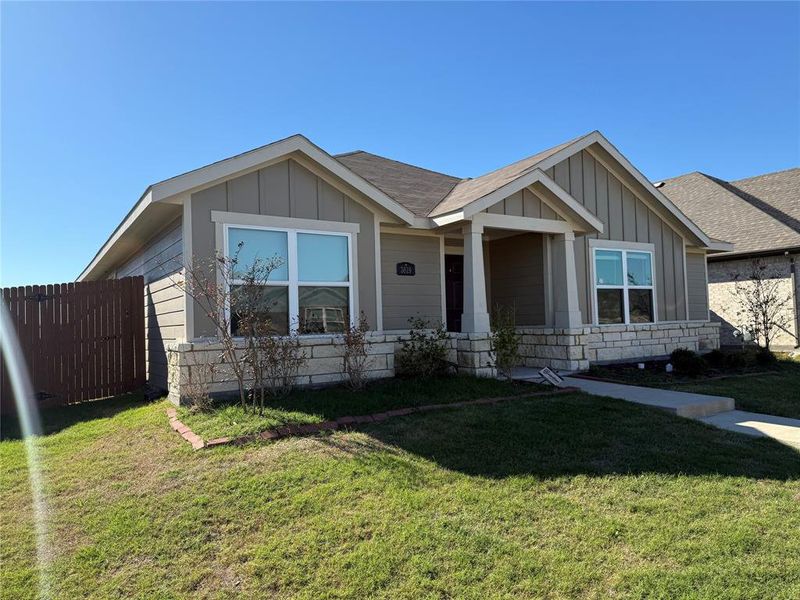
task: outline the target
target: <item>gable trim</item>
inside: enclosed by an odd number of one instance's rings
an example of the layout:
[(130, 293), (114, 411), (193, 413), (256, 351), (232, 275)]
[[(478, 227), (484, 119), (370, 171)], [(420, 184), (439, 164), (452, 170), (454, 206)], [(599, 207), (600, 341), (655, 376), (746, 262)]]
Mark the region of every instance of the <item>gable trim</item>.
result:
[(580, 139), (545, 159), (536, 166), (543, 170), (549, 169), (569, 157), (582, 150), (586, 150), (605, 167), (610, 171), (614, 171), (588, 147), (596, 143), (609, 153), (614, 160), (640, 184), (661, 205), (694, 236), (695, 240), (708, 247), (711, 243), (710, 238), (693, 222), (682, 212), (661, 192), (626, 158), (597, 130)]
[(195, 191), (202, 187), (208, 187), (220, 182), (261, 167), (265, 163), (273, 162), (293, 153), (298, 152), (320, 165), (390, 213), (411, 226), (414, 222), (414, 215), (408, 210), (366, 180), (356, 174), (306, 138), (299, 134), (274, 143), (212, 164), (158, 183), (152, 186), (153, 201), (163, 201), (179, 193)]

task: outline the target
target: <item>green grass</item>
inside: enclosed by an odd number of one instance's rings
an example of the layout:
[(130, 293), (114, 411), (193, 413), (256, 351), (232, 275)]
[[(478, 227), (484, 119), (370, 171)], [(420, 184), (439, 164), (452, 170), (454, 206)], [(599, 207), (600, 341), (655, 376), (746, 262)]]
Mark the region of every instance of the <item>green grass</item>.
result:
[(731, 397), (735, 399), (737, 409), (786, 417), (800, 419), (800, 361), (783, 356), (774, 366), (759, 367), (755, 366), (749, 368), (771, 372), (717, 379), (705, 380), (701, 377), (693, 379), (687, 377), (671, 376), (649, 370), (639, 371), (633, 367), (627, 369), (623, 368), (593, 367), (592, 374), (598, 376), (632, 384)]
[(269, 401), (269, 405), (262, 416), (235, 403), (226, 403), (208, 412), (193, 412), (186, 408), (179, 409), (179, 418), (196, 433), (206, 440), (225, 436), (234, 437), (255, 433), (287, 424), (317, 423), (345, 416), (372, 414), (394, 409), (490, 397), (503, 397), (550, 390), (546, 386), (526, 383), (516, 383), (483, 378), (454, 376), (428, 379), (392, 379), (372, 383), (363, 390), (354, 392), (344, 387), (333, 387), (318, 389), (296, 389), (286, 398)]
[[(573, 394), (528, 399), (407, 416), (347, 432), (194, 452), (168, 427), (165, 402), (96, 408), (100, 416), (69, 419), (39, 441), (47, 493), (52, 562), (49, 574), (54, 598), (478, 598), (797, 598), (800, 594), (800, 453), (767, 439), (742, 436), (620, 401)], [(22, 441), (0, 442), (0, 595), (5, 598), (34, 598), (38, 590), (30, 495)]]

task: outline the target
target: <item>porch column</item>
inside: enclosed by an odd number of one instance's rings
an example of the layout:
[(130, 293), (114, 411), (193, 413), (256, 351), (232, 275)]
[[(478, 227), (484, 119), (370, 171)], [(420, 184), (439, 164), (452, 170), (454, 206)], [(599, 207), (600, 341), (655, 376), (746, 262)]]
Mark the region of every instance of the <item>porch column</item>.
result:
[(464, 298), (464, 310), (461, 323), (462, 332), (476, 332), (481, 333), (490, 331), (490, 321), (487, 306), (483, 246), (482, 242), (483, 226), (471, 222), (463, 228), (464, 238), (464, 284), (463, 288)]
[(577, 277), (575, 264), (574, 243), (575, 237), (573, 232), (553, 235), (552, 254), (552, 272), (554, 319), (554, 326), (558, 328), (574, 328), (582, 326), (582, 317), (579, 306)]

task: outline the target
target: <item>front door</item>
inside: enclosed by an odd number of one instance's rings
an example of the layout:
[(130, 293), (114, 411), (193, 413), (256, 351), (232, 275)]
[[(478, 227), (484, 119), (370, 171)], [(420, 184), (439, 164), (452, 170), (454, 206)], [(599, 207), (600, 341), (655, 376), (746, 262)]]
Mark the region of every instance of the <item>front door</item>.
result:
[(463, 255), (445, 255), (445, 281), (447, 330), (451, 332), (461, 332), (461, 318), (463, 311), (463, 269), (464, 259)]

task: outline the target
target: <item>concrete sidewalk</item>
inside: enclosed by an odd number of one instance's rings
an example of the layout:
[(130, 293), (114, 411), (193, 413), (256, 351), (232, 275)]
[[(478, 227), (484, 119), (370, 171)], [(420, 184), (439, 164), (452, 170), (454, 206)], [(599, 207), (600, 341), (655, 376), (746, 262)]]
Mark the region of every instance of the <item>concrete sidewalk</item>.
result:
[(635, 386), (587, 379), (576, 377), (564, 377), (566, 384), (577, 387), (586, 392), (595, 395), (611, 397), (649, 406), (667, 411), (683, 417), (696, 418), (708, 417), (720, 413), (734, 410), (736, 404), (732, 398)]
[(744, 434), (759, 437), (769, 437), (800, 450), (800, 420), (737, 410), (730, 411), (699, 419), (703, 422), (714, 426)]
[[(707, 424), (746, 435), (761, 437), (769, 437), (787, 445), (800, 449), (800, 420), (735, 410), (735, 403), (732, 398), (621, 384), (569, 376), (564, 376), (565, 384), (579, 389), (590, 394), (615, 398), (668, 411), (679, 416), (696, 419)], [(541, 379), (536, 369), (520, 368), (515, 372), (514, 379), (527, 380), (536, 380)]]

